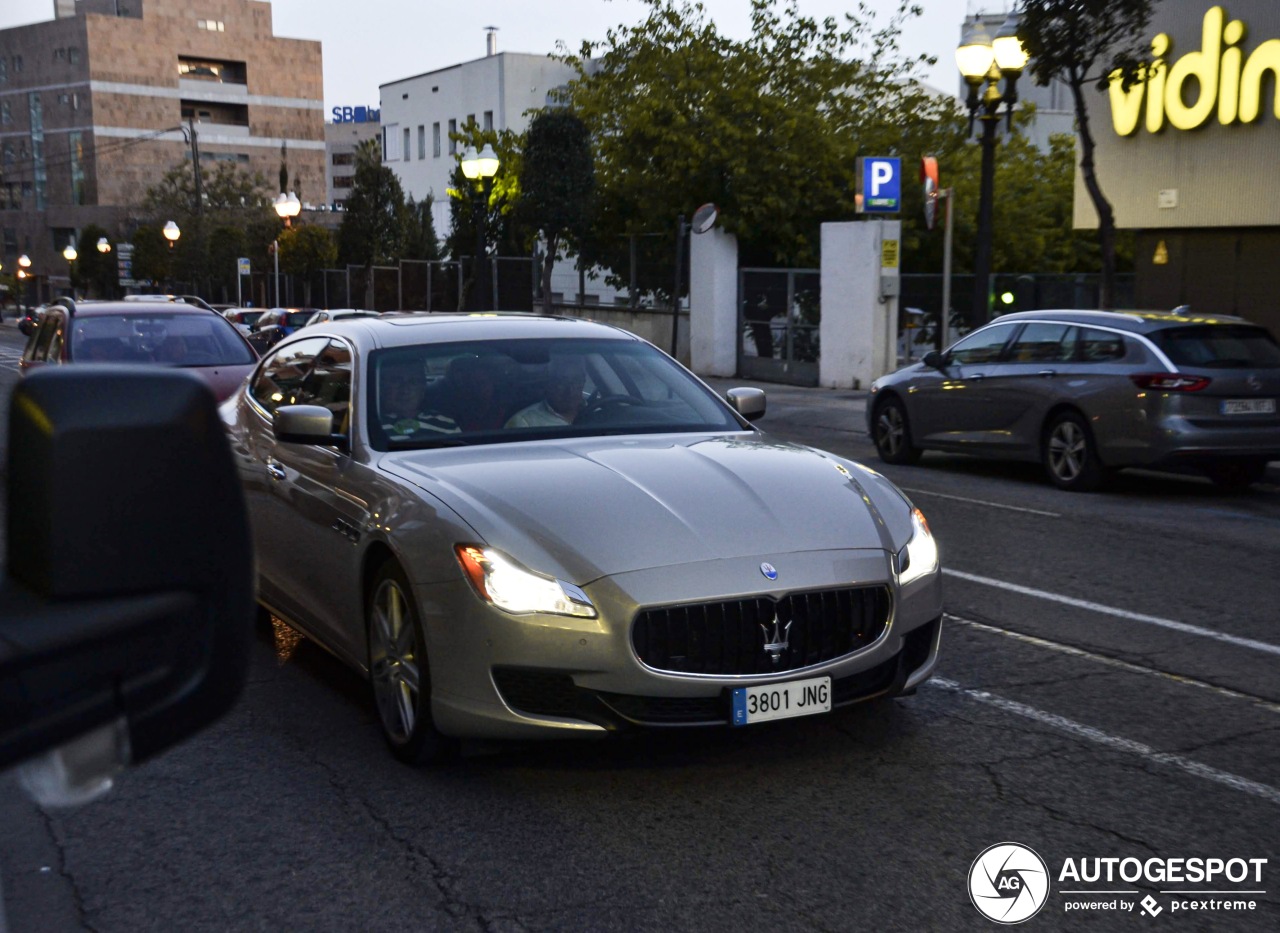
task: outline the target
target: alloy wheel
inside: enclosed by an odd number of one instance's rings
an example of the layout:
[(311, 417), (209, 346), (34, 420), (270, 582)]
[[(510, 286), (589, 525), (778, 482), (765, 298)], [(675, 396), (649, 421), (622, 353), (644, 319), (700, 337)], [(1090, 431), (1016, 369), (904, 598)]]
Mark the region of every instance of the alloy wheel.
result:
[(890, 457), (899, 455), (904, 445), (906, 428), (905, 420), (901, 411), (896, 404), (886, 404), (881, 411), (877, 423), (878, 433), (877, 440), (881, 450)]
[(406, 742), (413, 736), (416, 725), (420, 686), (420, 648), (415, 624), (409, 611), (405, 594), (394, 579), (386, 579), (381, 582), (374, 596), (370, 633), (370, 651), (371, 675), (377, 707), (387, 734), (398, 742)]
[(1072, 420), (1062, 420), (1053, 429), (1049, 439), (1048, 450), (1050, 468), (1056, 477), (1064, 482), (1070, 482), (1079, 477), (1084, 468), (1087, 451), (1087, 439), (1081, 427)]

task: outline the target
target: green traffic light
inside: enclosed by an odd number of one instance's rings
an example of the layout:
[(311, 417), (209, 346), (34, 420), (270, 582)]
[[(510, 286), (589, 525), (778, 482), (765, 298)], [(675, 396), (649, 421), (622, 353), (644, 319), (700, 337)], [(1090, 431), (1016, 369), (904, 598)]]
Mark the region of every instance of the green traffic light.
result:
[(1001, 300), (1004, 304), (1009, 305), (1013, 304), (1015, 300), (1015, 296), (1012, 292), (1006, 291), (1001, 294)]

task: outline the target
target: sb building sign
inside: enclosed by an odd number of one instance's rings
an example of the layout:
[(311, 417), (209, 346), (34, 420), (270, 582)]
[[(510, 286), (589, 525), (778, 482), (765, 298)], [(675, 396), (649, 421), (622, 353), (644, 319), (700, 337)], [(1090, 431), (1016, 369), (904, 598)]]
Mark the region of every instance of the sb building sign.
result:
[[(1153, 309), (1181, 305), (1250, 318), (1280, 334), (1280, 310), (1272, 299), (1280, 284), (1274, 256), (1280, 253), (1280, 198), (1271, 197), (1267, 180), (1273, 178), (1280, 145), (1280, 3), (1275, 0), (1164, 0), (1155, 5), (1146, 40), (1148, 60), (1138, 82), (1127, 88), (1113, 75), (1108, 87), (1088, 100), (1096, 145), (1095, 160), (1099, 182), (1113, 208), (1118, 229), (1135, 231), (1135, 304)], [(1077, 169), (1074, 206), (1075, 227), (1096, 229), (1098, 218)]]

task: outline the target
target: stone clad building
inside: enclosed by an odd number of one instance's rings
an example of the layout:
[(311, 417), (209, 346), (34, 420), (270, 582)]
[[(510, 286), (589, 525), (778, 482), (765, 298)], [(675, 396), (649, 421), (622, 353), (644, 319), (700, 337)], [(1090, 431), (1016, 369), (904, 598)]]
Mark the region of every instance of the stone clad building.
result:
[(28, 254), (45, 296), (67, 285), (67, 265), (60, 251), (91, 222), (107, 228), (114, 238), (126, 238), (141, 219), (138, 208), (147, 189), (174, 165), (189, 164), (193, 156), (188, 127), (194, 126), (201, 165), (226, 160), (263, 174), (274, 186), (284, 150), (292, 186), (302, 200), (320, 202), (326, 195), (321, 43), (274, 36), (271, 3), (249, 0), (55, 0), (53, 20), (0, 31), (0, 261), (11, 271), (19, 254)]

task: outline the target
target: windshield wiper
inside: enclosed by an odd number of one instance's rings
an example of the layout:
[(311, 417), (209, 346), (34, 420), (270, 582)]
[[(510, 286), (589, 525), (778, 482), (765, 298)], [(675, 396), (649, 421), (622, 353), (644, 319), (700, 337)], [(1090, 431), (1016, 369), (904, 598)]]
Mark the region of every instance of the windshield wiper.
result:
[(408, 441), (389, 441), (388, 449), (392, 451), (405, 450), (414, 450), (470, 446), (470, 441), (454, 438), (439, 438), (437, 439), (427, 439)]

